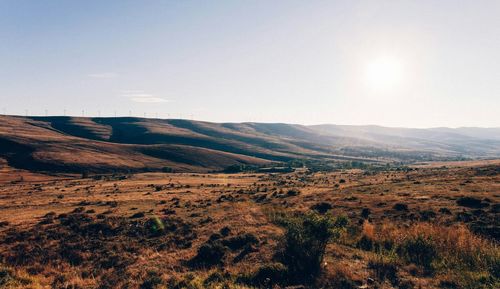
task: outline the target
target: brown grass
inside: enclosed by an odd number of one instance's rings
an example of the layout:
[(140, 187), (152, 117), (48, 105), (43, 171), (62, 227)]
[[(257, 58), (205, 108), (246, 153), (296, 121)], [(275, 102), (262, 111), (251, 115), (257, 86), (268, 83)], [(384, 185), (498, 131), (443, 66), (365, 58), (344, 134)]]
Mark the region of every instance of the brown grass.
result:
[[(274, 262), (273, 255), (279, 248), (278, 242), (284, 231), (276, 222), (286, 212), (309, 212), (314, 205), (325, 201), (333, 207), (325, 214), (348, 215), (349, 226), (339, 242), (327, 247), (322, 274), (318, 284), (337, 286), (363, 286), (383, 288), (410, 286), (425, 288), (439, 288), (446, 285), (467, 288), (496, 288), (499, 252), (493, 229), (498, 226), (498, 212), (493, 210), (500, 200), (500, 177), (489, 165), (484, 167), (420, 168), (415, 171), (389, 171), (371, 174), (359, 170), (329, 173), (253, 174), (173, 174), (153, 173), (80, 179), (75, 177), (64, 179), (47, 177), (39, 180), (3, 183), (0, 188), (0, 262), (11, 271), (10, 288), (97, 288), (105, 283), (114, 288), (138, 288), (151, 276), (148, 272), (157, 272), (166, 287), (172, 278), (192, 284), (196, 289), (213, 271), (220, 271), (227, 278), (213, 286), (240, 286), (234, 283), (239, 274), (253, 272), (262, 265)], [(199, 247), (225, 227), (231, 230), (227, 238), (253, 233), (259, 241), (245, 256), (236, 258), (242, 250), (227, 250), (221, 265), (210, 268), (189, 268), (185, 262), (193, 257)], [(397, 248), (420, 236), (429, 241), (438, 254), (432, 262), (432, 273), (398, 256)], [(116, 235), (97, 237), (74, 232), (57, 217), (62, 214), (73, 215), (88, 218), (78, 229), (117, 219)], [(143, 226), (154, 216), (163, 219), (176, 219), (176, 229), (165, 235), (131, 236), (130, 226)], [(85, 258), (81, 264), (70, 264), (55, 248), (68, 243)], [(189, 247), (161, 246), (177, 238), (187, 238), (188, 232), (180, 229), (182, 223), (188, 224), (195, 235)], [(480, 210), (459, 206), (455, 200), (465, 196), (474, 196), (489, 205)], [(96, 265), (112, 256), (111, 251), (128, 262), (121, 268), (102, 268)], [(55, 256), (48, 263), (35, 258), (32, 262), (14, 262), (17, 253), (17, 260), (30, 260), (37, 248), (42, 248), (43, 255)], [(361, 249), (357, 244), (362, 235), (381, 245), (369, 251)], [(393, 210), (395, 203), (406, 203), (408, 211)], [(436, 214), (423, 222), (423, 211), (432, 211)], [(371, 211), (366, 221), (362, 214), (363, 207)], [(105, 251), (80, 249), (92, 245)], [(299, 190), (299, 195), (287, 195), (288, 190)], [(8, 244), (5, 238), (10, 236), (19, 236)], [(143, 212), (145, 217), (129, 218), (139, 212)], [(450, 213), (441, 213), (440, 208), (447, 208)], [(21, 280), (29, 280), (29, 284), (20, 284)], [(383, 243), (392, 244), (391, 248), (385, 248)], [(337, 187), (341, 178), (346, 181)]]

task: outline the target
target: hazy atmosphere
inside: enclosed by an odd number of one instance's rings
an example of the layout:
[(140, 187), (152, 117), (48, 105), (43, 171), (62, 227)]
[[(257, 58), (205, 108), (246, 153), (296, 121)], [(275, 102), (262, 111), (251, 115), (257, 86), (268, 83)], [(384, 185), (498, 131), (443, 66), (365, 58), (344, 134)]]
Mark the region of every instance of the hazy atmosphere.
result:
[(500, 288), (500, 1), (438, 0), (391, 1), (249, 0), (190, 1), (186, 0), (0, 0), (0, 289), (494, 289)]
[(34, 115), (137, 116), (193, 119), (221, 122), (281, 122), (307, 124), (333, 123), (338, 124), (372, 124), (403, 127), (479, 126), (484, 127), (500, 127), (500, 30), (500, 1), (215, 1), (34, 1), (0, 0), (0, 107), (4, 114)]

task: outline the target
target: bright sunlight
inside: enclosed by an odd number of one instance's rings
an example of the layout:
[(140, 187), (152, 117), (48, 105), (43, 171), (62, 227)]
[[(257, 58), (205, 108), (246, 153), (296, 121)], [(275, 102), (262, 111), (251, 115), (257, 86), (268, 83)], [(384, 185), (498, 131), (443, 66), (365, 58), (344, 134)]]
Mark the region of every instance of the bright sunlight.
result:
[(395, 87), (400, 85), (403, 79), (403, 70), (402, 63), (398, 59), (389, 57), (381, 57), (367, 64), (365, 71), (365, 80), (369, 88), (373, 90), (383, 92), (392, 90)]

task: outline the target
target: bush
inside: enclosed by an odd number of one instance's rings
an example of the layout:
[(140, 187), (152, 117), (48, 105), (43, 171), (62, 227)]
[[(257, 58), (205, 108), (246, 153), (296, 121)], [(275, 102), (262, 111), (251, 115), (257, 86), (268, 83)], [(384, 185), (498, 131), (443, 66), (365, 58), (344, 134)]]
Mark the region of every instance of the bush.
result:
[(249, 233), (245, 233), (245, 234), (235, 236), (221, 241), (222, 244), (228, 247), (232, 250), (237, 250), (242, 248), (248, 245), (254, 245), (259, 243), (258, 239), (257, 238), (254, 234)]
[(287, 191), (287, 196), (298, 196), (300, 193), (300, 191), (296, 189), (291, 189)]
[(332, 209), (332, 205), (328, 203), (324, 202), (320, 202), (312, 206), (311, 209), (312, 209), (321, 214), (325, 214), (328, 211)]
[(374, 270), (378, 279), (383, 281), (387, 279), (393, 284), (398, 284), (398, 275), (397, 277), (398, 269), (398, 265), (393, 257), (394, 256), (388, 256), (377, 254), (377, 256), (368, 262), (368, 267)]
[(408, 211), (408, 205), (403, 203), (396, 203), (393, 207), (394, 210), (399, 211)]
[(428, 221), (436, 217), (436, 213), (434, 211), (430, 210), (419, 211), (420, 216), (420, 220), (423, 221)]
[(486, 207), (490, 204), (484, 203), (480, 200), (480, 199), (472, 197), (461, 197), (456, 201), (459, 206), (467, 207), (472, 208), (481, 208)]
[(347, 224), (347, 218), (343, 217), (335, 218), (328, 216), (322, 216), (315, 213), (310, 213), (286, 218), (282, 223), (286, 230), (285, 234), (281, 242), (281, 248), (283, 248), (276, 256), (278, 260), (287, 267), (290, 281), (293, 282), (311, 282), (318, 276), (321, 270), (321, 265), (327, 245), (333, 238), (338, 238)]
[(228, 249), (218, 241), (208, 242), (204, 244), (199, 247), (197, 253), (188, 263), (192, 267), (210, 267), (222, 264), (227, 250)]
[(150, 218), (146, 223), (146, 227), (148, 228), (150, 236), (160, 236), (164, 234), (165, 232), (165, 226), (163, 222), (160, 218), (156, 217), (152, 217), (154, 218)]
[(420, 235), (415, 238), (409, 238), (404, 241), (399, 248), (399, 254), (406, 260), (417, 265), (423, 266), (424, 268), (429, 270), (432, 269), (432, 263), (437, 257), (437, 251), (431, 239)]
[(227, 236), (231, 233), (231, 229), (228, 227), (226, 226), (222, 228), (221, 227), (220, 231), (219, 231), (222, 236)]
[(136, 213), (129, 217), (132, 219), (138, 218), (142, 218), (146, 215), (145, 214), (144, 212), (140, 212)]
[(363, 235), (358, 241), (356, 244), (356, 247), (363, 250), (368, 251), (369, 251), (373, 250), (375, 245), (372, 239), (365, 235)]
[(371, 210), (368, 208), (363, 208), (361, 212), (361, 217), (364, 219), (368, 219), (369, 215), (371, 214)]

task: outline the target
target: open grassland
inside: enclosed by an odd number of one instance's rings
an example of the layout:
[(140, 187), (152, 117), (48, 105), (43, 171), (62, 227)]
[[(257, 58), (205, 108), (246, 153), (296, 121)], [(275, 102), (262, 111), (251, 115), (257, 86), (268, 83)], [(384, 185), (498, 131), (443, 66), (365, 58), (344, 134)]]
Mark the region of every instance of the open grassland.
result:
[(500, 238), (500, 162), (492, 161), (441, 165), (421, 165), (415, 168), (377, 172), (357, 170), (326, 173), (310, 173), (303, 171), (285, 174), (186, 174), (149, 173), (129, 175), (99, 176), (84, 179), (68, 176), (54, 177), (6, 169), (1, 172), (5, 177), (0, 187), (0, 288), (215, 288), (282, 287), (298, 285), (314, 288), (499, 288), (500, 252), (497, 245)]

